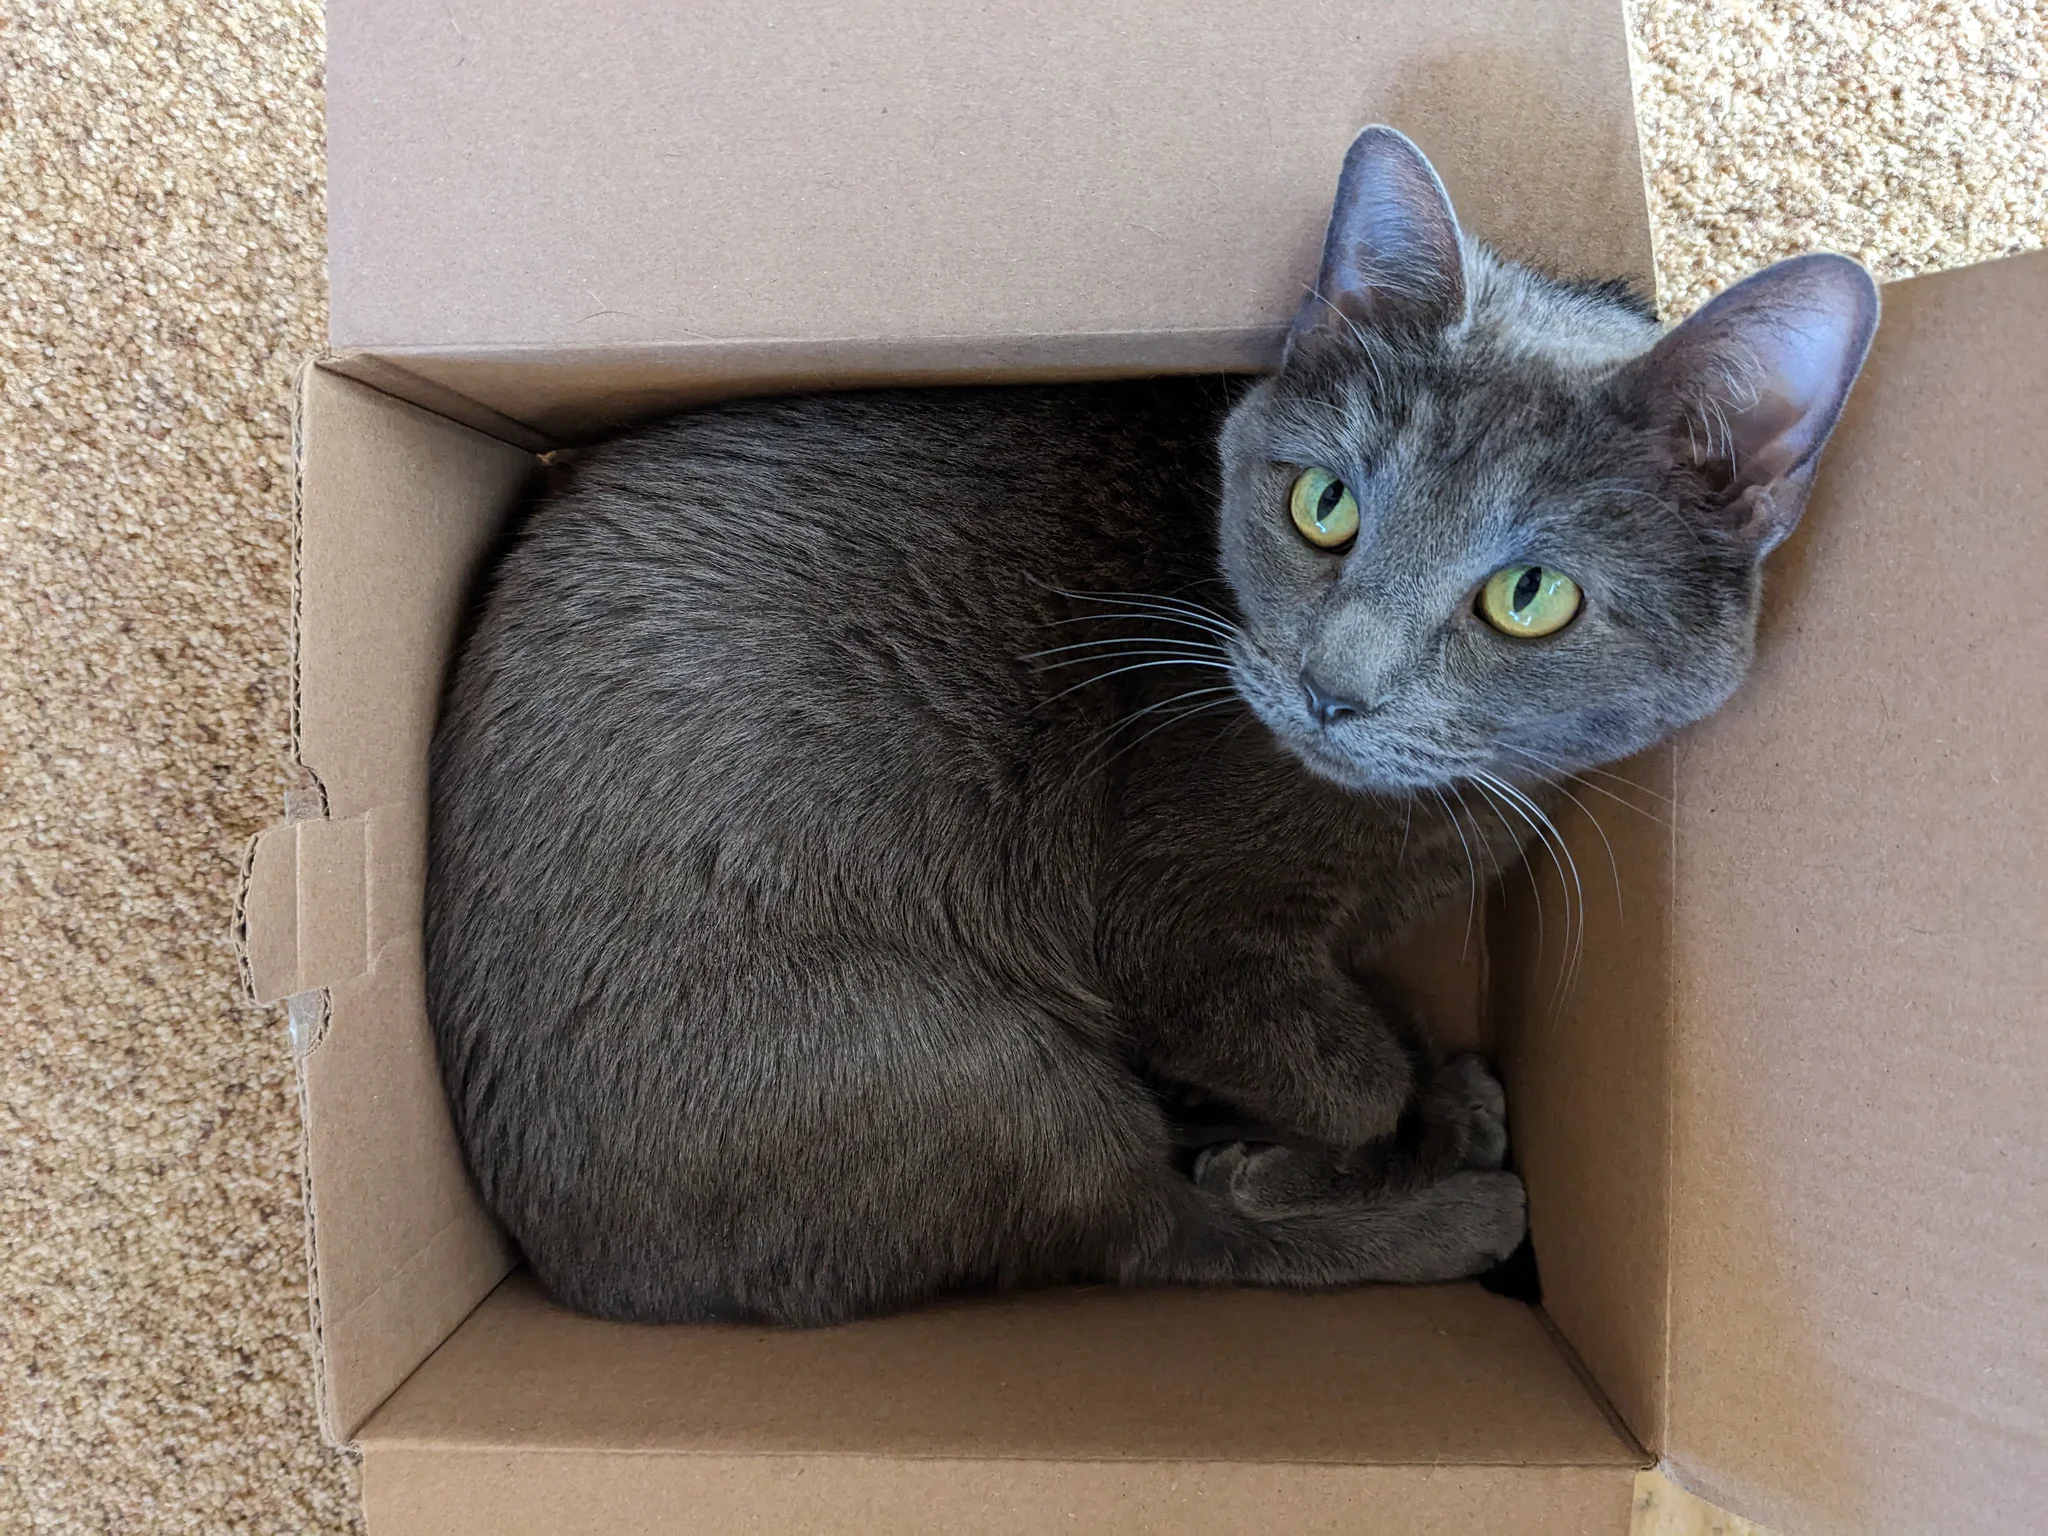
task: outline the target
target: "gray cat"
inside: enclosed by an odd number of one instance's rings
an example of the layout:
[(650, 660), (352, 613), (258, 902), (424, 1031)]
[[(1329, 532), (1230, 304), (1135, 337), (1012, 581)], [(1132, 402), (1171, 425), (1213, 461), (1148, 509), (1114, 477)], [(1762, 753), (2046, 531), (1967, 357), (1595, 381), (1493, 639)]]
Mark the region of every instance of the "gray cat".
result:
[[(832, 1323), (964, 1288), (1079, 1280), (1304, 1286), (1467, 1277), (1515, 1250), (1526, 1226), (1497, 1084), (1473, 1058), (1446, 1059), (1371, 963), (1398, 936), (1520, 850), (1548, 781), (1641, 750), (1722, 704), (1749, 666), (1762, 556), (1787, 535), (1874, 331), (1878, 297), (1860, 266), (1826, 254), (1785, 261), (1732, 288), (1667, 335), (1619, 285), (1567, 285), (1507, 261), (1463, 234), (1429, 163), (1397, 132), (1368, 128), (1347, 154), (1320, 271), (1272, 378), (864, 393), (729, 404), (636, 432), (584, 456), (503, 558), (456, 671), (433, 750), (428, 999), (457, 1125), (478, 1184), (548, 1289), (570, 1306), (611, 1317)], [(1494, 814), (1453, 817), (1460, 788), (1484, 790)]]

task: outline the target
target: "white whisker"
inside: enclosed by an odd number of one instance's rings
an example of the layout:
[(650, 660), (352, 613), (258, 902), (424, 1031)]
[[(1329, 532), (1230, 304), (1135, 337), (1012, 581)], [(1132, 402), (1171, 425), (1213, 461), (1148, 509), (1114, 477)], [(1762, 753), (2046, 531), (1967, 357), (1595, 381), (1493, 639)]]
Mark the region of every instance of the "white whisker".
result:
[(1503, 747), (1538, 767), (1560, 778), (1575, 777), (1588, 789), (1604, 796), (1661, 826), (1668, 826), (1669, 822), (1654, 812), (1636, 804), (1612, 790), (1592, 782), (1589, 776), (1596, 774), (1638, 791), (1668, 805), (1672, 803), (1669, 797), (1625, 777), (1596, 768), (1586, 768), (1573, 773), (1554, 761), (1509, 743), (1501, 743)]
[(1228, 668), (1229, 663), (1218, 653), (1196, 652), (1178, 648), (1155, 648), (1148, 647), (1101, 651), (1086, 655), (1043, 663), (1034, 670), (1044, 673), (1103, 661), (1145, 657), (1164, 657), (1184, 661), (1189, 664)]
[[(1595, 814), (1572, 790), (1566, 781), (1544, 776), (1543, 781), (1573, 803), (1581, 812), (1600, 838), (1609, 860), (1617, 908), (1617, 917), (1625, 926), (1625, 909), (1617, 861), (1611, 842)], [(1595, 789), (1599, 787), (1587, 783), (1586, 788)]]
[(1161, 609), (1157, 610), (1116, 611), (1083, 615), (1048, 621), (1046, 627), (1066, 627), (1079, 624), (1099, 625), (1119, 621), (1137, 623), (1167, 622), (1215, 636), (1222, 641), (1238, 638), (1238, 631), (1233, 627)]
[[(1519, 862), (1530, 885), (1536, 915), (1537, 941), (1539, 953), (1545, 943), (1545, 917), (1539, 882), (1525, 851)], [(1476, 777), (1472, 782), (1504, 831), (1513, 836), (1515, 830), (1502, 812), (1498, 795)]]
[(1084, 593), (1055, 588), (1046, 588), (1054, 594), (1074, 600), (1108, 605), (1118, 603), (1128, 604), (1140, 610), (1191, 623), (1198, 622), (1226, 635), (1234, 636), (1238, 632), (1236, 625), (1223, 616), (1201, 605), (1175, 596), (1130, 592)]
[(1174, 713), (1123, 745), (1115, 752), (1097, 762), (1090, 771), (1090, 777), (1106, 768), (1120, 757), (1133, 750), (1159, 732), (1211, 709), (1225, 707), (1235, 700), (1235, 688), (1221, 688), (1190, 691), (1135, 712), (1104, 733), (1091, 753), (1100, 751), (1116, 733), (1143, 717), (1171, 704), (1182, 703), (1205, 694), (1226, 694), (1232, 697), (1213, 698)]
[(1021, 659), (1029, 661), (1077, 651), (1109, 649), (1134, 645), (1154, 645), (1171, 646), (1180, 650), (1220, 656), (1228, 654), (1222, 646), (1203, 641), (1152, 636), (1117, 636), (1090, 640), (1051, 648), (1026, 654)]
[(1462, 826), (1440, 789), (1432, 788), (1431, 791), (1450, 820), (1464, 850), (1468, 869), (1468, 916), (1460, 958), (1462, 963), (1468, 955), (1472, 929), (1476, 913), (1477, 893), (1477, 868), (1472, 859), (1470, 846)]
[(1596, 775), (1610, 779), (1617, 783), (1628, 785), (1665, 803), (1672, 803), (1671, 797), (1626, 777), (1599, 767), (1589, 767), (1578, 771), (1582, 774)]
[(1457, 803), (1471, 824), (1473, 836), (1490, 872), (1489, 880), (1497, 883), (1502, 877), (1503, 871), (1491, 848), (1490, 842), (1485, 836), (1476, 816), (1463, 794), (1463, 787), (1454, 781), (1448, 786)]
[(1228, 692), (1234, 693), (1236, 689), (1221, 686), (1201, 689), (1187, 690), (1167, 698), (1139, 708), (1126, 715), (1106, 729), (1099, 740), (1105, 741), (1138, 720), (1158, 711), (1197, 697)]
[[(1552, 1003), (1553, 1011), (1560, 1009), (1571, 991), (1582, 958), (1585, 928), (1585, 908), (1583, 890), (1575, 860), (1566, 841), (1546, 811), (1518, 787), (1481, 769), (1476, 775), (1518, 807), (1545, 844), (1562, 880), (1568, 876), (1572, 886), (1565, 892), (1567, 943), (1566, 956)], [(1576, 925), (1574, 921), (1574, 896), (1576, 900)]]
[(1176, 658), (1171, 660), (1142, 661), (1118, 667), (1083, 680), (1043, 700), (1038, 707), (1042, 708), (1083, 689), (1116, 676), (1136, 671), (1165, 666), (1195, 666), (1228, 671), (1229, 667), (1227, 663), (1217, 661)]

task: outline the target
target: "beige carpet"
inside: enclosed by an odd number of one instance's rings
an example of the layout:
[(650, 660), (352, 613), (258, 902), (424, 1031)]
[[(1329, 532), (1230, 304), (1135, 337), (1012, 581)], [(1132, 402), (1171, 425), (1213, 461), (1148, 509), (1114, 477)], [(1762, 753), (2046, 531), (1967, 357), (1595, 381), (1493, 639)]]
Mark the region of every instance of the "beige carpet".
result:
[(0, 0), (0, 625), (7, 673), (0, 687), (0, 1267), (0, 1526), (38, 1531), (284, 1531), (346, 1528), (356, 1517), (352, 1470), (318, 1442), (310, 1408), (294, 1093), (281, 1021), (239, 1003), (227, 932), (241, 840), (275, 817), (288, 722), (283, 670), (289, 576), (289, 385), (295, 363), (325, 336), (319, 0)]
[[(294, 1109), (281, 1021), (238, 1003), (226, 932), (241, 840), (276, 814), (288, 723), (281, 685), (288, 582), (288, 375), (323, 334), (320, 7), (308, 0), (0, 0), (0, 923), (0, 1528), (28, 1531), (339, 1531), (356, 1519), (354, 1469), (318, 1444), (309, 1410)], [(1819, 243), (1850, 251), (1894, 276), (2041, 243), (2048, 230), (2048, 124), (2041, 115), (2048, 15), (2035, 0), (1816, 4), (1656, 0), (1638, 7), (1639, 77), (1667, 303), (1685, 303), (1763, 259)]]

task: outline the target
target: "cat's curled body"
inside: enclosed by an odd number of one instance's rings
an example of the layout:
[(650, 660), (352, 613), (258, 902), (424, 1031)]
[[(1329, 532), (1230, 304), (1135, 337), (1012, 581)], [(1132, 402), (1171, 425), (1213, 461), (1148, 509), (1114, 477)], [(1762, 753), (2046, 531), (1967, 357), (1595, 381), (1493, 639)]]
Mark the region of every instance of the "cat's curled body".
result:
[[(1185, 1230), (1214, 1199), (1174, 1169), (1165, 1116), (1137, 1069), (1147, 1065), (1344, 1146), (1389, 1134), (1414, 1085), (1406, 1056), (1358, 996), (1354, 1028), (1315, 1018), (1347, 990), (1333, 943), (1351, 919), (1382, 935), (1465, 882), (1464, 850), (1428, 816), (1401, 855), (1405, 810), (1315, 780), (1231, 702), (1134, 742), (1169, 713), (1135, 713), (1223, 675), (1161, 654), (1211, 637), (1134, 601), (1067, 598), (1054, 591), (1214, 594), (1214, 442), (1226, 391), (1210, 382), (842, 397), (704, 412), (591, 457), (514, 552), (461, 682), (437, 767), (435, 1004), (474, 1167), (543, 1279), (574, 1304), (615, 1315), (835, 1318), (970, 1282), (1088, 1276), (1259, 1278), (1253, 1259)], [(1476, 1247), (1449, 1234), (1433, 1274), (1465, 1271), (1520, 1235), (1513, 1180), (1496, 1174), (1468, 1191), (1488, 1212)], [(1075, 686), (1093, 674), (1160, 658), (1170, 664)], [(1093, 637), (1130, 643), (1034, 657)]]
[[(1658, 328), (1620, 299), (1553, 286), (1459, 239), (1435, 179), (1404, 140), (1355, 145), (1316, 296), (1275, 379), (879, 393), (731, 404), (636, 433), (585, 456), (504, 558), (454, 679), (434, 750), (428, 934), (429, 1002), (458, 1129), (480, 1187), (550, 1291), (609, 1317), (834, 1322), (970, 1286), (1079, 1279), (1304, 1285), (1467, 1276), (1510, 1252), (1525, 1226), (1521, 1185), (1505, 1171), (1499, 1090), (1471, 1061), (1446, 1062), (1368, 967), (1379, 949), (1517, 849), (1528, 828), (1509, 814), (1453, 819), (1431, 789), (1483, 768), (1520, 785), (1634, 751), (1719, 704), (1747, 666), (1760, 554), (1780, 535), (1817, 445), (1767, 483), (1678, 450), (1680, 419), (1742, 433), (1740, 402), (1710, 402), (1650, 350)], [(1472, 581), (1517, 558), (1578, 569), (1586, 603), (1574, 644), (1539, 651), (1476, 626)], [(1365, 510), (1355, 548), (1314, 549), (1289, 522), (1288, 485), (1303, 464), (1336, 469)], [(1186, 1162), (1167, 1099), (1193, 1088), (1257, 1129)], [(1756, 385), (1716, 332), (1682, 371)]]

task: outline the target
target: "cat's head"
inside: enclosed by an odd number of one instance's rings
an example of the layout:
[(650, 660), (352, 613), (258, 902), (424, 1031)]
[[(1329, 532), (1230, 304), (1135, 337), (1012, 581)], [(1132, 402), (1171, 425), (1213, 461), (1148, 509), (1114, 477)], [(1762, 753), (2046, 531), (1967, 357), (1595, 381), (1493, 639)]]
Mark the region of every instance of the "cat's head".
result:
[(1785, 260), (1732, 287), (1668, 333), (1622, 291), (1561, 284), (1503, 259), (1461, 232), (1439, 178), (1412, 142), (1377, 126), (1355, 140), (1345, 163), (1317, 283), (1300, 308), (1280, 370), (1240, 402), (1223, 433), (1222, 561), (1243, 619), (1232, 678), (1255, 712), (1308, 767), (1349, 788), (1396, 790), (1438, 787), (1481, 770), (1517, 780), (1579, 769), (1636, 752), (1719, 707), (1751, 663), (1763, 557), (1789, 534), (1878, 322), (1877, 289), (1860, 265), (1832, 254)]

